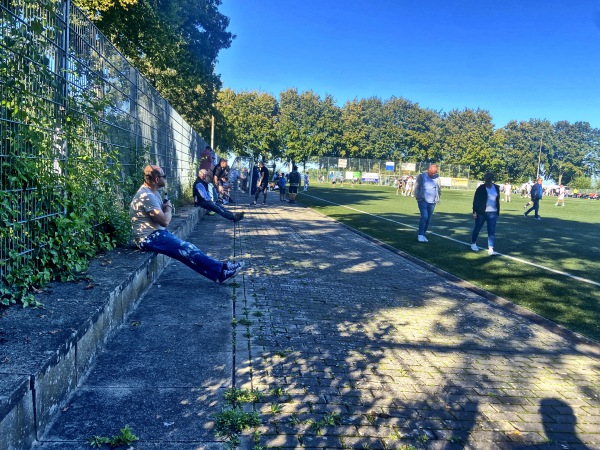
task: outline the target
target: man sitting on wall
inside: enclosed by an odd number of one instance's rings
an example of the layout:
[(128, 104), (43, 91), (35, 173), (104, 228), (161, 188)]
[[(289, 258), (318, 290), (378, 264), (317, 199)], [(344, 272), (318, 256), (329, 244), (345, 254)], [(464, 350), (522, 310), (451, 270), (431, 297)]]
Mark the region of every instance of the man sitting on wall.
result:
[(193, 186), (194, 205), (216, 213), (229, 220), (233, 221), (234, 223), (239, 221), (244, 217), (244, 213), (240, 212), (232, 213), (219, 204), (213, 201), (209, 193), (210, 192), (208, 184), (211, 181), (210, 172), (205, 169), (200, 169), (197, 179)]
[(152, 251), (166, 255), (183, 263), (208, 279), (222, 283), (236, 275), (244, 266), (244, 262), (236, 263), (218, 261), (206, 255), (194, 245), (179, 238), (166, 229), (172, 220), (173, 206), (169, 200), (162, 200), (158, 190), (166, 185), (166, 176), (161, 168), (156, 165), (149, 165), (144, 168), (144, 182), (135, 195), (130, 205), (130, 217), (132, 225), (132, 239), (141, 250)]

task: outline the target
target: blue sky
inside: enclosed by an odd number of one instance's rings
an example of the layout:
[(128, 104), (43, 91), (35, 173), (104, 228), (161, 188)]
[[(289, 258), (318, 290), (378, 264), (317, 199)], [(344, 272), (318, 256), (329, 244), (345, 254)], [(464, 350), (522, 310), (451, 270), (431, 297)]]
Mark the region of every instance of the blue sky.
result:
[(593, 126), (600, 129), (600, 0), (429, 0), (223, 0), (219, 10), (231, 19), (229, 30), (237, 36), (230, 49), (220, 51), (217, 69), (225, 86), (235, 90), (260, 90), (277, 96), (285, 89), (311, 90), (322, 97), (331, 94), (340, 107), (348, 100), (375, 97), (385, 100), (393, 96), (405, 98), (425, 108), (446, 112), (455, 109), (478, 108), (490, 111), (495, 127), (502, 127), (510, 120), (549, 119), (552, 123), (561, 120), (589, 122)]

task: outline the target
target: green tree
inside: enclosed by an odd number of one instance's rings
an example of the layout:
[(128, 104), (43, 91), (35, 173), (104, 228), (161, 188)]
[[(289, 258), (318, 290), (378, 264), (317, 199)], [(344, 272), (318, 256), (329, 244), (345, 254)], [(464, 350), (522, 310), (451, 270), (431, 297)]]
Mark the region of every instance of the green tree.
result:
[(384, 113), (386, 126), (391, 139), (389, 146), (393, 151), (391, 158), (409, 161), (442, 161), (441, 146), (441, 117), (436, 111), (420, 108), (417, 104), (401, 98), (393, 97), (384, 103)]
[(251, 156), (256, 160), (261, 158), (268, 159), (280, 157), (280, 147), (276, 130), (276, 126), (278, 111), (277, 101), (271, 94), (254, 91), (249, 92), (245, 91), (237, 93), (230, 89), (226, 89), (219, 93), (217, 107), (224, 120), (224, 127), (228, 128), (224, 139), (229, 146), (224, 147), (220, 138), (216, 139), (220, 150), (230, 149), (241, 155)]
[(499, 153), (499, 138), (494, 132), (491, 116), (488, 111), (466, 109), (462, 111), (454, 110), (449, 112), (444, 121), (443, 155), (445, 163), (469, 165), (471, 169), (471, 177), (480, 178), (487, 170), (496, 173), (502, 170), (502, 163)]
[[(531, 144), (528, 138), (530, 132), (530, 124), (527, 122), (522, 122), (510, 121), (506, 126), (496, 132), (501, 143), (501, 155), (503, 163), (503, 167), (500, 173), (513, 182), (526, 182), (531, 177), (527, 175), (530, 171), (532, 154), (531, 153)], [(500, 174), (496, 174), (498, 179)]]
[(234, 36), (226, 30), (230, 20), (217, 10), (221, 0), (121, 0), (117, 2), (106, 0), (76, 0), (77, 4), (85, 8), (89, 15), (106, 36), (196, 130), (207, 135), (210, 129), (210, 120), (217, 93), (221, 87), (220, 77), (214, 71), (219, 50), (229, 47)]
[(278, 130), (284, 156), (296, 163), (305, 162), (313, 156), (332, 155), (343, 153), (341, 135), (341, 112), (335, 104), (333, 97), (327, 95), (323, 101), (318, 94), (308, 91), (299, 94), (297, 89), (288, 89), (280, 94), (279, 109), (279, 123)]
[(574, 178), (570, 181), (569, 186), (570, 190), (576, 189), (583, 190), (588, 190), (592, 189), (593, 184), (592, 182), (592, 178), (583, 176), (579, 176)]
[(348, 101), (342, 109), (342, 120), (344, 145), (347, 150), (347, 156), (361, 158), (386, 159), (392, 157), (397, 146), (392, 121), (385, 117), (383, 100), (375, 97), (364, 99)]
[(593, 136), (592, 129), (588, 122), (578, 122), (571, 124), (567, 121), (559, 121), (554, 126), (552, 146), (549, 150), (547, 174), (556, 180), (558, 184), (569, 184), (575, 177), (588, 176), (592, 175), (592, 171), (590, 167), (586, 165), (586, 157), (592, 153), (593, 149)]

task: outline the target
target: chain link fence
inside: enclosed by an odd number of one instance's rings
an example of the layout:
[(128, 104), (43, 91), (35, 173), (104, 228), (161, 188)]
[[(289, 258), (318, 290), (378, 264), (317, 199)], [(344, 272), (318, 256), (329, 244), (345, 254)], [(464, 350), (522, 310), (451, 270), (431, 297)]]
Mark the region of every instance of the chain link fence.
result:
[[(324, 181), (340, 180), (341, 179), (363, 183), (394, 186), (394, 181), (410, 175), (415, 176), (427, 170), (431, 163), (425, 162), (409, 162), (369, 159), (329, 157), (319, 157), (309, 160), (304, 166), (304, 171), (309, 173), (310, 179)], [(470, 166), (447, 164), (438, 164), (438, 171), (444, 187), (459, 189), (468, 189)]]
[[(169, 178), (169, 196), (176, 198), (189, 189), (196, 175), (200, 152), (207, 144), (116, 49), (70, 0), (0, 0), (0, 201), (2, 205), (0, 244), (0, 280), (3, 284), (9, 272), (26, 261), (28, 255), (34, 258), (50, 225), (67, 214), (65, 201), (75, 195), (70, 189), (69, 178), (87, 179), (100, 192), (106, 185), (99, 165), (114, 169), (120, 182), (115, 183), (114, 199), (125, 207), (130, 193), (142, 182), (141, 169), (147, 163), (160, 164)], [(95, 211), (94, 227), (101, 227), (105, 211)], [(88, 191), (93, 208), (95, 194)]]

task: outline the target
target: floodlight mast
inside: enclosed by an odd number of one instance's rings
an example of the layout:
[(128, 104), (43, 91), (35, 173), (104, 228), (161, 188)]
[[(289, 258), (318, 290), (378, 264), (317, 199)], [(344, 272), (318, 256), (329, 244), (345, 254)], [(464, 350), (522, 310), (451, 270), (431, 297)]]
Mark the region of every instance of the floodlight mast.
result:
[(540, 146), (538, 154), (538, 164), (537, 169), (536, 182), (538, 178), (539, 179), (540, 170), (541, 158), (541, 154), (543, 138), (543, 134), (540, 140)]

